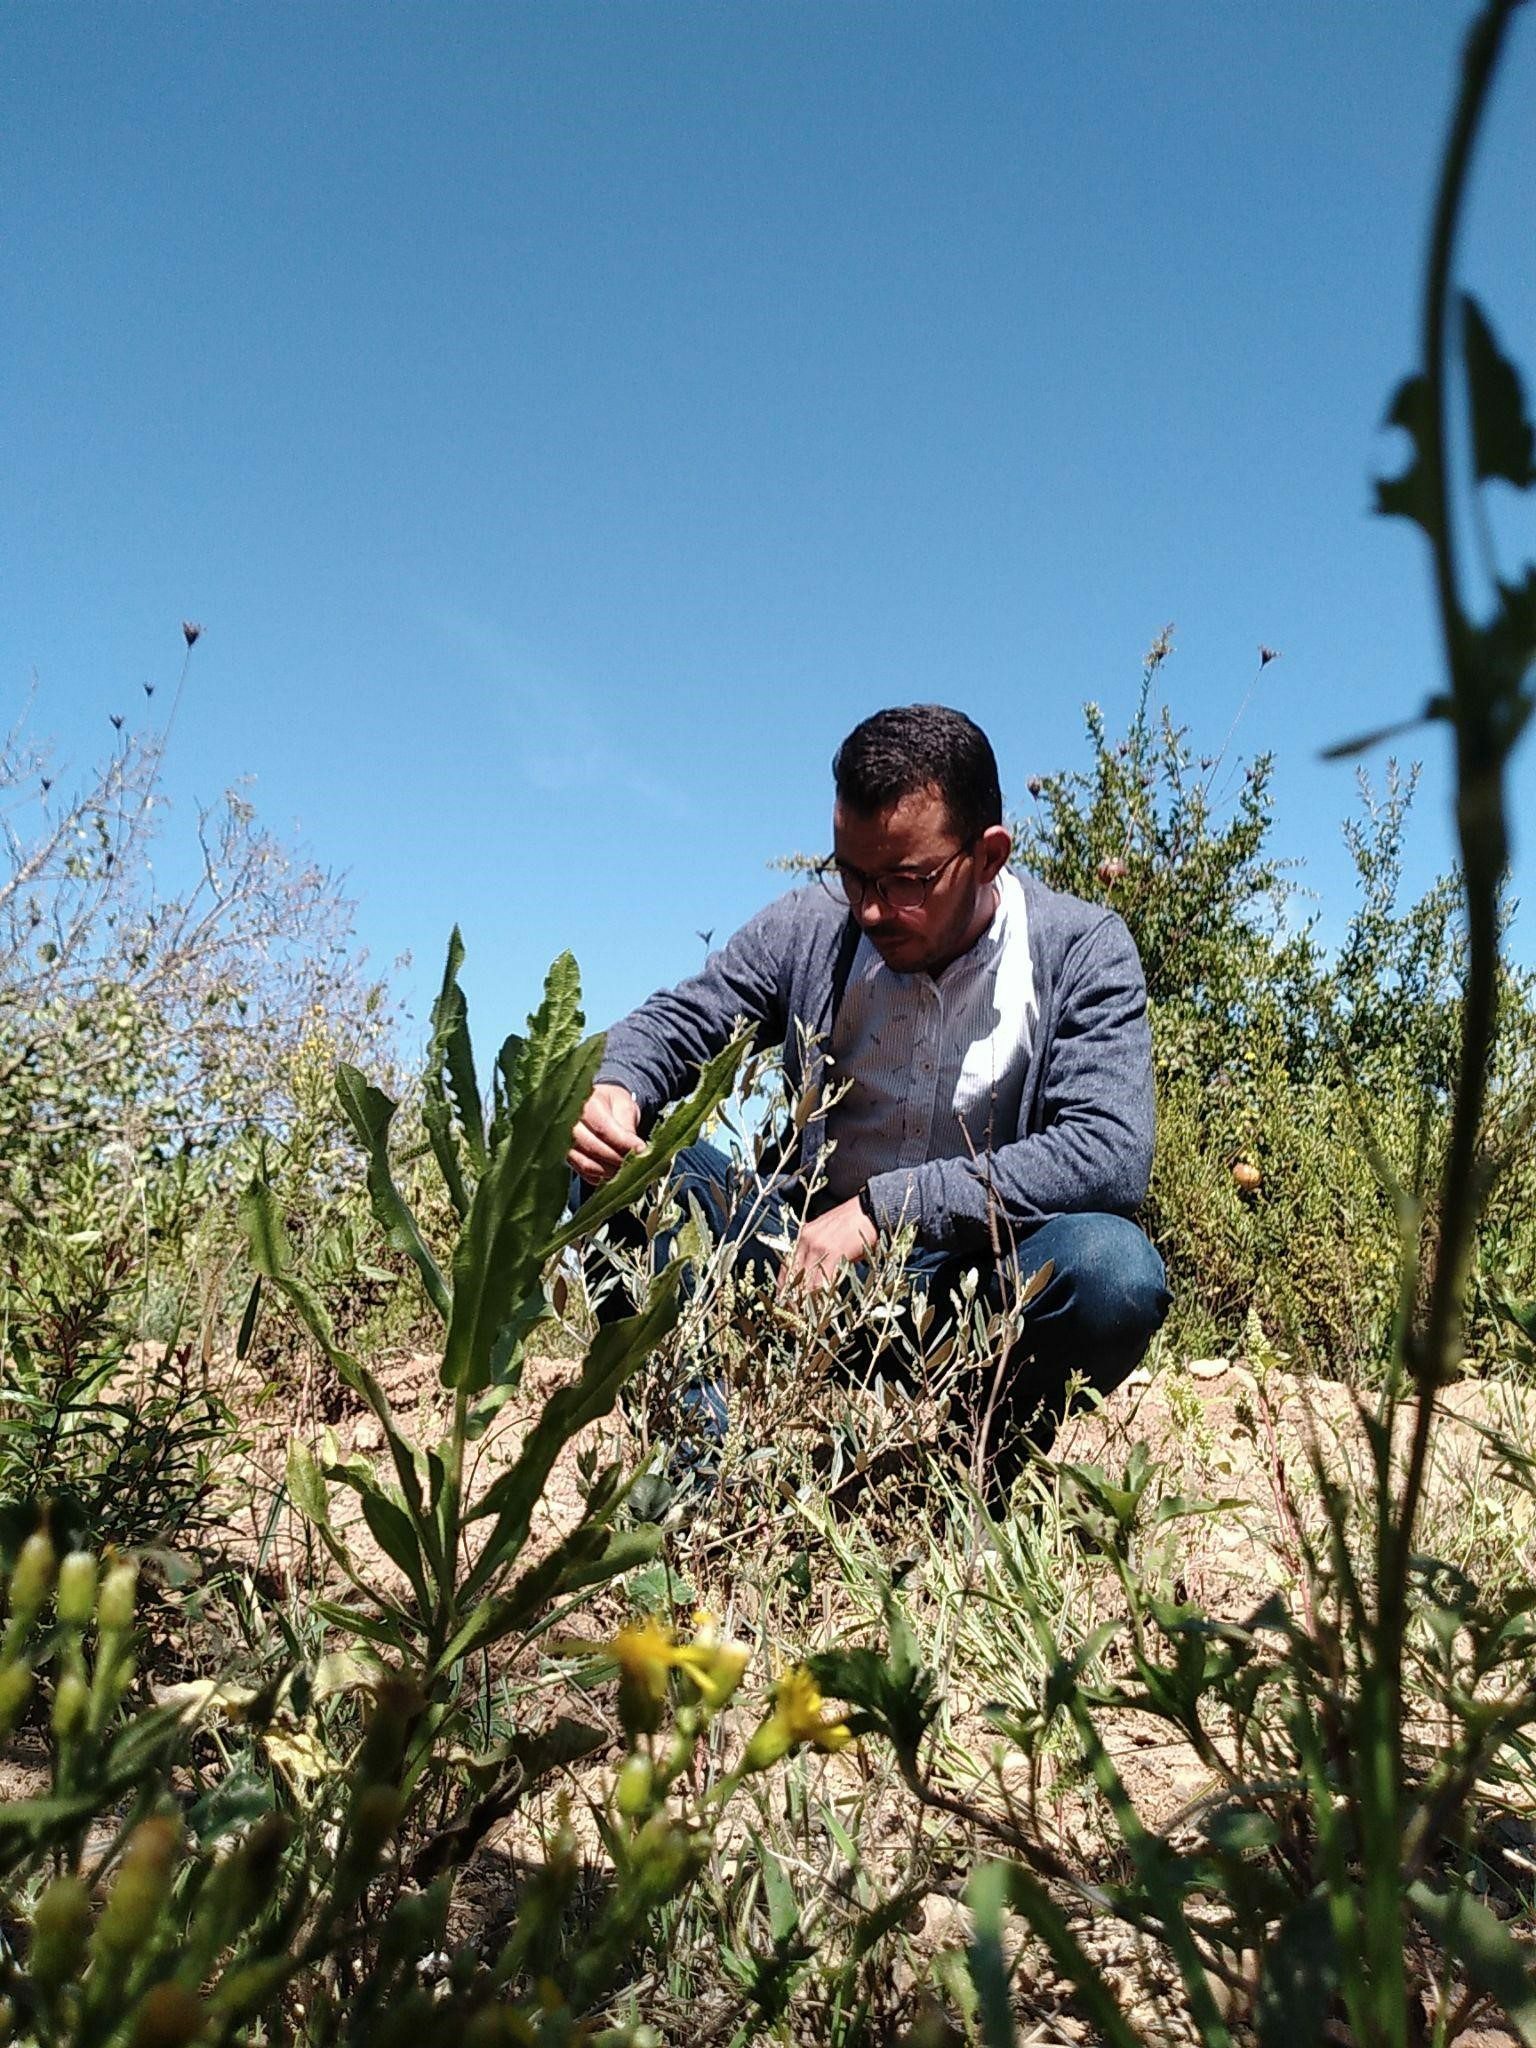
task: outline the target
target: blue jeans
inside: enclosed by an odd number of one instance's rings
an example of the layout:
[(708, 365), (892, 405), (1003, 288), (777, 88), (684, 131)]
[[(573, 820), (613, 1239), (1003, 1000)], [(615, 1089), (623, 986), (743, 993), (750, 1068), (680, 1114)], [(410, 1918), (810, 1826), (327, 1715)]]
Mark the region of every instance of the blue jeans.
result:
[[(1052, 1278), (1022, 1311), (1020, 1339), (1010, 1356), (1001, 1449), (1010, 1466), (1026, 1443), (1047, 1447), (1065, 1411), (1072, 1381), (1107, 1394), (1127, 1376), (1142, 1357), (1171, 1304), (1162, 1259), (1137, 1225), (1118, 1214), (1082, 1213), (1055, 1216), (1033, 1230), (1001, 1261), (915, 1247), (906, 1261), (906, 1274), (941, 1314), (929, 1335), (937, 1335), (951, 1292), (967, 1272), (977, 1273), (982, 1297), (995, 1309), (1006, 1306), (1029, 1275), (1051, 1262)], [(736, 1272), (768, 1283), (778, 1270), (779, 1253), (765, 1241), (782, 1233), (784, 1202), (739, 1179), (724, 1152), (702, 1142), (682, 1150), (672, 1168), (671, 1187), (686, 1215), (690, 1199), (699, 1205), (717, 1242), (734, 1243)], [(703, 1388), (692, 1419), (725, 1434), (725, 1389)], [(609, 1232), (640, 1247), (644, 1238), (637, 1220), (622, 1214), (610, 1220)], [(672, 1255), (673, 1232), (662, 1232), (655, 1241), (654, 1260), (659, 1267)], [(599, 1317), (631, 1313), (629, 1302), (610, 1296)]]

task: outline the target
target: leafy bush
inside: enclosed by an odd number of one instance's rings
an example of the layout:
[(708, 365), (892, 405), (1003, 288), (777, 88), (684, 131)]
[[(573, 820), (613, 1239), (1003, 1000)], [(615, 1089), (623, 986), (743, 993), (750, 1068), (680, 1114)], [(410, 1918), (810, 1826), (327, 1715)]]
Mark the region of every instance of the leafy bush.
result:
[[(1417, 775), (1389, 762), (1381, 794), (1361, 776), (1362, 815), (1344, 825), (1361, 892), (1340, 948), (1330, 959), (1307, 928), (1289, 929), (1290, 884), (1266, 849), (1271, 823), (1268, 758), (1244, 768), (1230, 815), (1215, 802), (1221, 762), (1193, 755), (1187, 735), (1151, 696), (1173, 648), (1166, 632), (1149, 654), (1137, 708), (1124, 739), (1113, 743), (1097, 706), (1086, 707), (1093, 766), (1040, 779), (1036, 812), (1015, 826), (1020, 860), (1052, 885), (1111, 905), (1127, 919), (1147, 972), (1161, 1126), (1146, 1221), (1170, 1267), (1175, 1301), (1164, 1343), (1175, 1355), (1235, 1349), (1250, 1313), (1301, 1357), (1336, 1376), (1380, 1375), (1392, 1353), (1403, 1228), (1435, 1232), (1434, 1190), (1448, 1139), (1467, 939), (1455, 880), (1441, 877), (1414, 903), (1402, 905), (1403, 842)], [(1536, 978), (1501, 967), (1501, 1026), (1485, 1116), (1485, 1145), (1511, 1155), (1475, 1245), (1487, 1298), (1467, 1334), (1470, 1354), (1491, 1364), (1502, 1340), (1495, 1300), (1536, 1287), (1536, 1165), (1518, 1141), (1535, 1099)]]
[(0, 1246), (23, 1266), (39, 1241), (32, 1224), (46, 1215), (60, 1247), (77, 1231), (138, 1240), (133, 1269), (148, 1272), (146, 1313), (161, 1330), (181, 1319), (199, 1262), (217, 1278), (228, 1246), (209, 1226), (252, 1168), (254, 1143), (264, 1139), (296, 1199), (302, 1188), (313, 1203), (336, 1191), (343, 1156), (329, 1078), (338, 1058), (371, 1057), (387, 1045), (394, 1025), (384, 986), (368, 977), (351, 944), (349, 908), (324, 871), (295, 857), (261, 827), (238, 790), (198, 817), (195, 882), (178, 893), (164, 894), (150, 862), (167, 806), (159, 781), (166, 732), (137, 737), (118, 722), (120, 737), (111, 755), (70, 794), (47, 749), (18, 725), (0, 744), (0, 789), (6, 800), (6, 862), (0, 887)]

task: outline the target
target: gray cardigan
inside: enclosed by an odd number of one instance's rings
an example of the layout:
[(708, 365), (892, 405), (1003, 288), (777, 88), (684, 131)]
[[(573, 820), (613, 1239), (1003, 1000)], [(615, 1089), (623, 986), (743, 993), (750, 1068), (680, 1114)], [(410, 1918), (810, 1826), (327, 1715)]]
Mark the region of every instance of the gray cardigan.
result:
[[(1119, 915), (1049, 888), (1022, 872), (1038, 1018), (1016, 1136), (973, 1158), (950, 1158), (878, 1175), (869, 1183), (872, 1206), (882, 1226), (913, 1222), (922, 1245), (981, 1254), (994, 1242), (992, 1218), (1003, 1237), (1027, 1232), (1054, 1214), (1090, 1211), (1131, 1214), (1145, 1197), (1152, 1157), (1155, 1106), (1145, 984), (1133, 940)], [(702, 971), (674, 989), (659, 991), (609, 1031), (598, 1079), (626, 1086), (640, 1105), (643, 1127), (691, 1086), (701, 1064), (726, 1044), (739, 1018), (756, 1024), (759, 1045), (780, 1045), (791, 1088), (817, 1091), (831, 1062), (824, 1056), (851, 957), (848, 912), (815, 886), (788, 893), (766, 907), (707, 959)], [(817, 1112), (805, 1124), (802, 1163), (812, 1172), (825, 1141), (825, 1116)]]

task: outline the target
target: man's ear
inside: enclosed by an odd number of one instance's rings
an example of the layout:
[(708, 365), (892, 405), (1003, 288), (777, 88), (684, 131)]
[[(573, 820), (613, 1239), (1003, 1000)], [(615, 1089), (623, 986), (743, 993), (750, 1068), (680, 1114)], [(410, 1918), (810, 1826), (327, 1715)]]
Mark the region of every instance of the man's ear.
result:
[(976, 843), (976, 853), (979, 860), (978, 872), (982, 883), (988, 883), (995, 879), (1006, 864), (1012, 849), (1011, 835), (1005, 826), (997, 825), (985, 829)]

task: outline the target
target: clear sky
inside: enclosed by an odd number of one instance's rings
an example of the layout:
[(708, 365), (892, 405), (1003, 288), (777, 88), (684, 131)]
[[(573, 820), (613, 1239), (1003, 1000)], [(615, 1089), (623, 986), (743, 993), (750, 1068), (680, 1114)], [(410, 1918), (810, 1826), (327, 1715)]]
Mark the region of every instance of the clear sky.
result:
[[(1234, 746), (1276, 752), (1277, 850), (1298, 858), (1334, 933), (1351, 899), (1338, 822), (1352, 807), (1352, 768), (1319, 764), (1324, 744), (1415, 708), (1440, 681), (1423, 551), (1414, 529), (1368, 516), (1370, 475), (1401, 457), (1377, 422), (1414, 355), (1420, 252), (1467, 6), (1448, 0), (1011, 0), (592, 0), (592, 4), (11, 3), (2, 22), (0, 709), (23, 704), (79, 767), (170, 695), (186, 616), (205, 624), (166, 768), (183, 845), (198, 800), (249, 776), (260, 815), (346, 875), (375, 963), (416, 956), (401, 984), (421, 1017), (451, 923), (464, 926), (472, 1006), (488, 1036), (519, 1023), (553, 954), (575, 950), (597, 1024), (682, 972), (780, 886), (771, 859), (828, 842), (829, 756), (844, 730), (880, 704), (935, 698), (965, 707), (992, 733), (1015, 806), (1030, 774), (1084, 762), (1082, 700), (1128, 718), (1146, 646), (1175, 621), (1169, 693), (1201, 749), (1219, 746), (1270, 644)], [(1507, 346), (1536, 372), (1536, 18), (1519, 21), (1481, 156), (1463, 264)], [(1431, 732), (1414, 852), (1420, 882), (1447, 859), (1443, 731)], [(1531, 517), (1500, 505), (1502, 532), (1530, 552)]]

